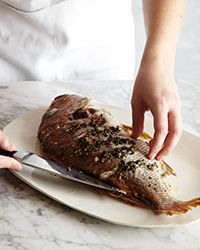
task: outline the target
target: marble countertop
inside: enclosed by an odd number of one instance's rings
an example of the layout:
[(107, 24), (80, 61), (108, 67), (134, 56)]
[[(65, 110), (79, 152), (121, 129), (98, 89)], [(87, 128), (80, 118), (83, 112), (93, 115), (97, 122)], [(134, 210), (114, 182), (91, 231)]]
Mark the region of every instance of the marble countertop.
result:
[[(69, 250), (74, 249), (79, 250), (151, 250), (166, 250), (170, 249), (179, 250), (200, 250), (200, 223), (198, 223), (177, 228), (156, 228), (150, 229), (125, 227), (108, 223), (75, 211), (49, 198), (25, 184), (7, 170), (0, 170), (0, 249), (5, 250), (15, 249), (16, 250), (33, 249), (50, 250), (65, 249)], [(0, 130), (12, 120), (29, 110), (48, 104), (55, 96), (65, 92), (64, 88), (85, 95), (90, 96), (103, 103), (125, 108), (129, 107), (132, 83), (127, 81), (98, 81), (94, 83), (93, 81), (75, 81), (77, 82), (59, 83), (44, 83), (34, 82), (12, 83), (0, 83)], [(200, 88), (197, 82), (178, 81), (178, 85), (182, 99), (183, 115), (183, 121), (188, 124), (200, 133), (200, 114), (199, 110), (200, 104)], [(45, 89), (45, 98), (41, 98), (44, 94)]]

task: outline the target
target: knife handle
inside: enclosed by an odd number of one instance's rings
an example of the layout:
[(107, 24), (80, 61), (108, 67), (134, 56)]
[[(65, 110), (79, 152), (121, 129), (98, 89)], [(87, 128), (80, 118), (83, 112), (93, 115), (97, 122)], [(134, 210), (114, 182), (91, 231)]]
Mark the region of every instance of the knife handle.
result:
[(0, 149), (0, 155), (9, 157), (13, 157), (13, 155), (18, 151), (12, 150), (14, 151), (3, 150), (5, 149)]

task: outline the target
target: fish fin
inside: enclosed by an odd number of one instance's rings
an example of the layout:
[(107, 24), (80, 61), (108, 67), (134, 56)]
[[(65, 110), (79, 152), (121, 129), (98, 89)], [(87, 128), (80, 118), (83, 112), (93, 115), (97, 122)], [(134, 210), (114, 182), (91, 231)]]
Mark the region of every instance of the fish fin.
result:
[(105, 195), (105, 194), (113, 198), (117, 199), (126, 203), (130, 205), (135, 206), (142, 208), (148, 208), (147, 204), (146, 204), (140, 200), (135, 197), (128, 198), (125, 194), (121, 193), (112, 192), (106, 191), (96, 188), (92, 189), (94, 190), (101, 194)]
[[(123, 124), (122, 126), (126, 133), (130, 136), (132, 135), (133, 129), (131, 126)], [(148, 141), (152, 140), (152, 137), (148, 134), (146, 132), (142, 132), (142, 133), (139, 138), (144, 140)]]
[(162, 161), (163, 166), (166, 171), (162, 176), (164, 177), (169, 175), (173, 175), (176, 176), (176, 173), (175, 172), (166, 162)]
[(142, 132), (141, 136), (139, 137), (142, 139), (147, 141), (151, 141), (153, 138), (147, 133), (146, 132)]
[(200, 196), (199, 198), (195, 198), (191, 200), (187, 201), (175, 201), (173, 205), (170, 209), (162, 210), (156, 210), (156, 213), (161, 214), (165, 214), (169, 215), (180, 214), (188, 212), (190, 210), (195, 207), (200, 206)]
[(109, 193), (111, 192), (107, 193), (110, 196), (116, 198), (114, 199), (118, 199), (130, 205), (135, 206), (142, 208), (148, 208), (147, 204), (146, 204), (140, 200), (134, 197), (131, 197), (131, 199), (127, 198), (125, 195), (121, 194), (119, 195), (115, 193)]

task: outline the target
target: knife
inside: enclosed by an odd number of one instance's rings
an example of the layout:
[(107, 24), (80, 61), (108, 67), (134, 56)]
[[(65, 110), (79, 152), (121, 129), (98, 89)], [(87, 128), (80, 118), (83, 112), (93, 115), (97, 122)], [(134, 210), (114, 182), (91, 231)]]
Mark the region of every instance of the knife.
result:
[(2, 149), (0, 149), (0, 155), (1, 155), (14, 158), (22, 164), (30, 167), (42, 170), (67, 179), (98, 188), (109, 191), (121, 193), (125, 194), (125, 192), (124, 191), (112, 186), (85, 173), (79, 170), (74, 169), (70, 168), (67, 168), (50, 160), (47, 160), (36, 154), (31, 152), (21, 151), (9, 151)]

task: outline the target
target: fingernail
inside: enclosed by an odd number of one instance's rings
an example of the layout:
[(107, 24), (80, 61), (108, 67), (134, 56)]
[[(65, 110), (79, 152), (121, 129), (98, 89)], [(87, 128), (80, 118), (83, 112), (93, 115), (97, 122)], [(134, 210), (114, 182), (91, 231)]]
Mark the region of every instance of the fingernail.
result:
[(8, 148), (10, 145), (8, 140), (7, 138), (4, 142), (4, 147)]
[(131, 136), (133, 139), (137, 139), (138, 137), (136, 133), (134, 131)]
[(156, 155), (155, 153), (151, 153), (150, 155), (149, 153), (149, 159), (151, 160), (155, 159)]
[(15, 170), (18, 171), (22, 170), (22, 166), (19, 164), (20, 165), (16, 165)]
[(137, 137), (133, 132), (132, 137), (133, 139), (137, 139)]
[(163, 160), (163, 156), (156, 156), (156, 160), (161, 161), (159, 160)]
[(10, 149), (10, 151), (14, 150), (15, 146), (12, 144), (7, 147), (9, 151)]

